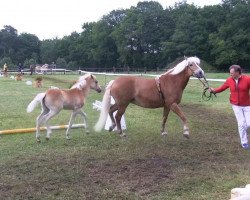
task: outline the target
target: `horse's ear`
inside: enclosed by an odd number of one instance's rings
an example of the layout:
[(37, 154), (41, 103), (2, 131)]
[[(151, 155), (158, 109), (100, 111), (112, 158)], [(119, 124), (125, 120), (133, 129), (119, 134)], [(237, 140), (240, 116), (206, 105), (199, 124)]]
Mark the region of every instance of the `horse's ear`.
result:
[(184, 54), (184, 59), (187, 60), (187, 58)]
[(92, 73), (90, 77), (93, 79), (95, 78), (93, 76)]

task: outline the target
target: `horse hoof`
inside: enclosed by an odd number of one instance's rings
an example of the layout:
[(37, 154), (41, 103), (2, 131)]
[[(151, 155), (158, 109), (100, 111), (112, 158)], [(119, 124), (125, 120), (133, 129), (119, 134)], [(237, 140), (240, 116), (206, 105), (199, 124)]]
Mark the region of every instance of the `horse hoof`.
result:
[(120, 137), (122, 138), (126, 138), (128, 136), (124, 133), (120, 133)]
[(70, 140), (70, 137), (66, 137), (67, 140)]
[(167, 136), (167, 132), (165, 131), (160, 134), (163, 136)]
[(116, 126), (117, 125), (111, 125), (109, 128), (109, 132), (113, 131)]
[(47, 142), (50, 138), (48, 137), (46, 137)]
[(86, 130), (86, 133), (89, 134), (91, 132), (88, 130)]
[(37, 143), (41, 143), (41, 140), (39, 139), (36, 140)]
[(188, 139), (190, 138), (189, 134), (183, 134), (184, 137)]

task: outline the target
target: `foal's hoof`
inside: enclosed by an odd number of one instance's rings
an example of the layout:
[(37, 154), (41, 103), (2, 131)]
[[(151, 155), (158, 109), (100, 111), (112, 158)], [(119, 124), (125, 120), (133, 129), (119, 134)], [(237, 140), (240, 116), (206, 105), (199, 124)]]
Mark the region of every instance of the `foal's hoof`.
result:
[(122, 133), (124, 132), (120, 133), (119, 134), (121, 138), (126, 138), (127, 137), (126, 133)]
[(160, 134), (163, 136), (167, 136), (167, 132), (165, 131)]
[(70, 137), (66, 137), (67, 140), (70, 140)]
[(184, 137), (188, 139), (190, 138), (189, 134), (183, 134)]
[(86, 134), (89, 134), (91, 132), (88, 130), (86, 130)]
[(38, 139), (37, 138), (36, 143), (41, 143), (41, 141), (42, 140)]

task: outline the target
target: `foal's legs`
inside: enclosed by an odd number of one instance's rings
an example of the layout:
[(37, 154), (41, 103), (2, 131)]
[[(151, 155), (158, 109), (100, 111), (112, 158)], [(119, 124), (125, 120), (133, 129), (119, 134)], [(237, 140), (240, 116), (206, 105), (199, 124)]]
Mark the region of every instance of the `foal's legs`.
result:
[(79, 114), (82, 115), (84, 121), (85, 127), (86, 132), (89, 133), (89, 130), (87, 121), (87, 117), (86, 113), (81, 110), (79, 110)]
[(36, 124), (36, 138), (37, 142), (41, 142), (40, 137), (40, 126), (43, 121), (44, 121), (44, 117), (49, 111), (49, 110), (46, 106), (42, 105), (42, 110), (41, 114), (37, 117)]
[(69, 130), (71, 129), (72, 125), (73, 122), (72, 122), (75, 118), (77, 114), (77, 111), (75, 110), (74, 109), (71, 115), (70, 120), (68, 124), (68, 127), (66, 131), (66, 139), (70, 139), (69, 136)]
[(50, 135), (52, 132), (52, 131), (48, 122), (48, 120), (60, 112), (60, 109), (56, 110), (50, 110), (49, 113), (48, 112), (45, 116), (44, 114), (44, 121), (46, 125), (47, 129), (47, 133), (46, 138), (48, 141), (50, 137)]
[(167, 121), (168, 115), (170, 110), (169, 107), (165, 106), (164, 109), (162, 122), (161, 131), (161, 135), (167, 135), (167, 131), (165, 129), (166, 119)]
[(69, 134), (69, 130), (71, 129), (73, 122), (73, 121), (77, 115), (78, 114), (82, 115), (84, 121), (86, 132), (89, 133), (89, 131), (87, 121), (87, 116), (85, 112), (84, 112), (80, 109), (78, 110), (74, 110), (71, 115), (67, 130), (66, 131), (66, 139), (70, 139)]
[(183, 125), (183, 131), (184, 137), (189, 138), (189, 129), (187, 124), (187, 120), (184, 114), (180, 108), (177, 103), (173, 103), (170, 108), (171, 110), (179, 116), (182, 121)]
[(111, 132), (116, 126), (116, 124), (113, 114), (117, 109), (118, 111), (118, 106), (115, 104), (111, 106), (109, 111), (109, 115), (112, 122), (112, 124), (109, 128), (109, 132)]

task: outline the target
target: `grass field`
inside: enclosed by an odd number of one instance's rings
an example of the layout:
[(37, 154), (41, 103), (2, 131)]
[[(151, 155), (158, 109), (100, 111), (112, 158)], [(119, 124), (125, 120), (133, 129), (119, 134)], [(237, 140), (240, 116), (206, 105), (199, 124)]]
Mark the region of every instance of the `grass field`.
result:
[[(121, 139), (116, 133), (104, 131), (97, 133), (93, 132), (93, 127), (99, 116), (99, 112), (92, 109), (92, 102), (102, 99), (102, 94), (91, 91), (84, 109), (88, 116), (89, 125), (91, 129), (90, 134), (86, 134), (84, 129), (77, 129), (71, 130), (72, 140), (65, 140), (65, 130), (54, 130), (49, 141), (44, 140), (46, 135), (42, 132), (42, 142), (37, 144), (33, 133), (4, 135), (0, 136), (0, 199), (105, 199), (134, 200), (138, 199), (157, 200), (229, 200), (231, 188), (244, 186), (250, 182), (250, 151), (244, 150), (239, 146), (239, 138), (235, 119), (228, 100), (228, 92), (221, 93), (214, 101), (205, 102), (201, 100), (202, 86), (198, 80), (190, 80), (184, 92), (181, 105), (188, 119), (190, 128), (190, 139), (185, 139), (182, 135), (182, 125), (175, 114), (170, 113), (167, 123), (168, 136), (163, 138), (160, 134), (160, 127), (162, 115), (162, 109), (145, 109), (132, 105), (128, 107), (125, 117), (128, 130), (126, 139)], [(68, 88), (73, 80), (77, 79), (80, 75), (50, 75), (44, 76), (44, 87), (39, 89), (26, 85), (25, 80), (34, 80), (35, 76), (31, 77), (27, 75), (24, 81), (20, 82), (5, 78), (0, 79), (0, 130), (35, 127), (35, 119), (40, 112), (40, 108), (35, 109), (32, 113), (26, 113), (26, 107), (36, 94), (45, 90), (52, 86), (63, 88)], [(50, 121), (52, 125), (67, 124), (70, 116), (70, 111), (63, 111)], [(97, 75), (98, 80), (103, 86), (114, 77), (106, 77)], [(208, 74), (207, 78), (226, 78), (229, 74)], [(221, 84), (213, 82), (211, 86), (215, 87)], [(81, 123), (80, 116), (75, 123)]]

